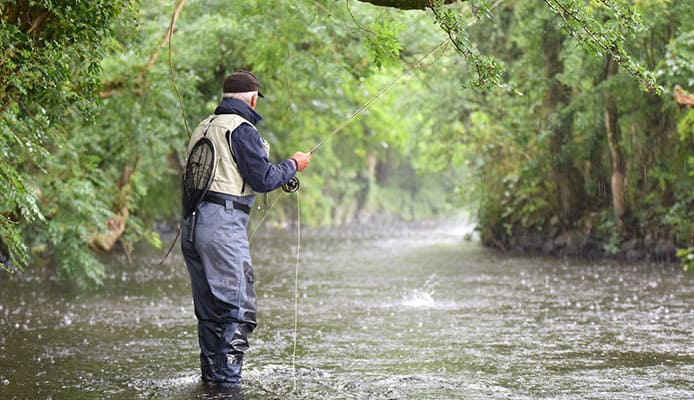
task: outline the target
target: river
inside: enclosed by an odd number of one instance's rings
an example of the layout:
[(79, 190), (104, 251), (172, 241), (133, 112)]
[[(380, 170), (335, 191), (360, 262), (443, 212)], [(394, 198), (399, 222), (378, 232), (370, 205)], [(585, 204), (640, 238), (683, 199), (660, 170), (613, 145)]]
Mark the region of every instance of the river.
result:
[[(242, 399), (288, 399), (694, 399), (694, 275), (674, 265), (510, 255), (483, 248), (477, 242), (462, 239), (472, 227), (461, 221), (302, 230), (299, 242), (296, 230), (261, 229), (252, 242), (260, 321), (245, 359)], [(130, 260), (121, 254), (108, 259), (108, 278), (99, 290), (80, 291), (52, 279), (50, 273), (37, 269), (13, 275), (0, 273), (0, 399), (204, 399), (225, 398), (199, 383), (197, 337), (187, 272), (178, 247), (162, 266), (158, 265), (161, 252), (138, 248)]]

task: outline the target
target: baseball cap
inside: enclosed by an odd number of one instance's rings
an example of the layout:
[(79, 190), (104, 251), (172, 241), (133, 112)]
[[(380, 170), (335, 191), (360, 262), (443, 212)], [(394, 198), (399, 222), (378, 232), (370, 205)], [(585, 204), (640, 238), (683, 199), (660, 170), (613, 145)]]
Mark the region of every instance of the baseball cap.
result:
[(264, 97), (259, 88), (260, 86), (256, 77), (251, 72), (239, 70), (233, 73), (224, 80), (223, 87), (223, 93), (239, 93), (257, 91), (260, 97)]

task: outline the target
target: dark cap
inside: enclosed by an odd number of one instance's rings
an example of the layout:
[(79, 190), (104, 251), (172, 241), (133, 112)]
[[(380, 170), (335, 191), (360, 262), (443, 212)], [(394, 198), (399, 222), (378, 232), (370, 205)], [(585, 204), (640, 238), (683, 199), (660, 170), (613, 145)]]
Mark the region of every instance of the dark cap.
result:
[(265, 96), (259, 91), (259, 83), (256, 77), (251, 72), (245, 71), (236, 71), (230, 75), (224, 80), (223, 87), (223, 93), (241, 93), (254, 91), (258, 91), (260, 98)]

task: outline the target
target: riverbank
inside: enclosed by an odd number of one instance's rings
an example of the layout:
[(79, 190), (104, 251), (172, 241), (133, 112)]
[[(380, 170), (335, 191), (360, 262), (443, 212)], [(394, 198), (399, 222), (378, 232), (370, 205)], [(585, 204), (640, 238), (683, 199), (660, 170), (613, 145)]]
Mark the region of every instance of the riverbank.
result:
[(686, 246), (671, 239), (655, 238), (651, 234), (641, 237), (637, 236), (624, 240), (607, 236), (594, 229), (594, 224), (584, 223), (584, 229), (561, 229), (556, 226), (542, 232), (527, 232), (510, 236), (497, 233), (480, 227), (478, 222), (468, 213), (463, 212), (450, 218), (422, 220), (417, 222), (407, 222), (396, 217), (372, 216), (365, 225), (386, 226), (402, 225), (404, 227), (450, 225), (451, 219), (456, 220), (465, 241), (479, 240), (483, 246), (517, 255), (541, 255), (559, 257), (569, 257), (588, 260), (605, 259), (632, 261), (649, 261), (657, 263), (677, 264), (680, 260), (677, 256), (677, 250)]
[(590, 259), (598, 259), (607, 258), (634, 261), (642, 260), (663, 263), (677, 263), (678, 259), (676, 255), (677, 247), (673, 240), (665, 239), (655, 239), (651, 236), (631, 238), (620, 242), (591, 232), (587, 233), (579, 230), (567, 230), (569, 231), (538, 233), (527, 233), (504, 238), (494, 238), (488, 235), (483, 235), (482, 242), (485, 246), (517, 254), (539, 254), (563, 257), (576, 257)]

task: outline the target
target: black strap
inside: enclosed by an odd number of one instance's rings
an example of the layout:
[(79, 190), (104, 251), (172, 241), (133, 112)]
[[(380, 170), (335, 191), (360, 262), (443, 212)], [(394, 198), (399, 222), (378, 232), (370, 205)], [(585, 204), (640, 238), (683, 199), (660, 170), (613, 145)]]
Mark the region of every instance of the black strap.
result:
[[(216, 204), (223, 206), (226, 206), (227, 199), (210, 193), (207, 193), (202, 200), (208, 202)], [(234, 201), (233, 202), (233, 208), (245, 212), (246, 214), (250, 214), (251, 209), (248, 205)]]

